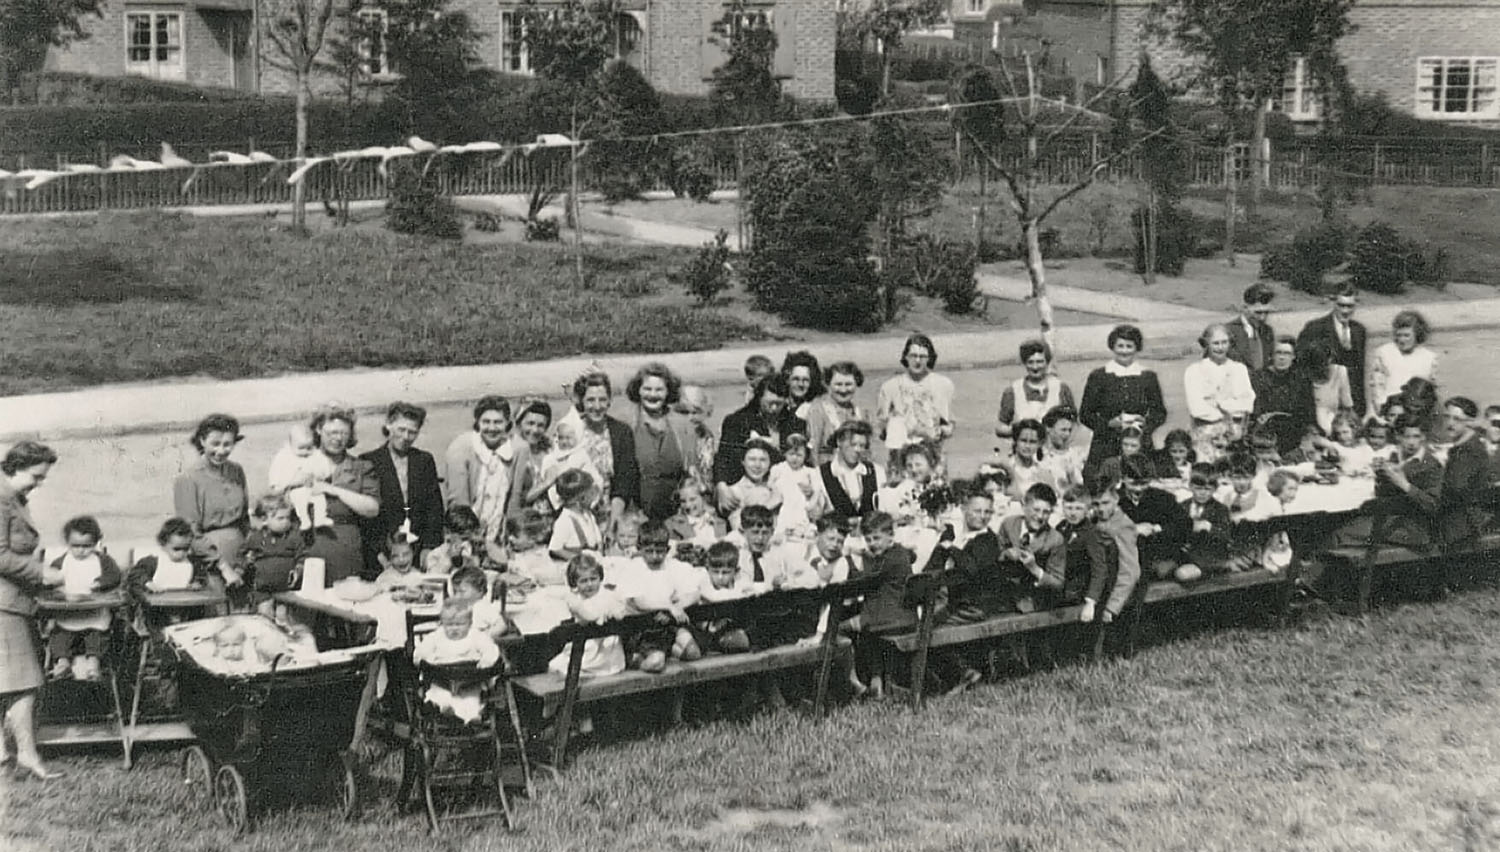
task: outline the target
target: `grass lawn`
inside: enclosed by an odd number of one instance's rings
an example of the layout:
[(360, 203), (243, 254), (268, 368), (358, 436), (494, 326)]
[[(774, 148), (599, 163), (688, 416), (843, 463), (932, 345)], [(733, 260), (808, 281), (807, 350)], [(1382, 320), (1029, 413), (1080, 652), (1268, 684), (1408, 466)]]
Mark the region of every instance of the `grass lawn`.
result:
[[(959, 698), (935, 700), (921, 716), (893, 704), (842, 707), (822, 723), (792, 714), (760, 716), (748, 724), (715, 723), (583, 752), (559, 783), (543, 783), (538, 798), (519, 805), (526, 833), (508, 837), (495, 825), (453, 828), (445, 839), (428, 838), (421, 817), (397, 817), (390, 806), (393, 766), (380, 767), (378, 798), (357, 825), (336, 824), (320, 808), (270, 816), (237, 849), (300, 852), (328, 849), (507, 850), (887, 849), (892, 850), (1343, 850), (1492, 849), (1499, 843), (1500, 727), (1493, 710), (1500, 681), (1500, 592), (1487, 586), (1436, 604), (1406, 604), (1355, 621), (1310, 609), (1289, 629), (1238, 627), (1193, 633), (1205, 620), (1190, 613), (1170, 620), (1177, 640), (1147, 648), (1131, 661), (1067, 668), (979, 688)], [(217, 850), (232, 844), (212, 817), (179, 787), (175, 753), (157, 751), (129, 774), (105, 757), (61, 759), (70, 773), (65, 783), (11, 785), (1, 829), (8, 849)]]
[(190, 375), (232, 378), (333, 368), (491, 363), (598, 352), (675, 351), (714, 348), (739, 340), (764, 338), (764, 331), (719, 310), (660, 304), (655, 295), (692, 252), (674, 248), (603, 245), (588, 247), (593, 286), (579, 288), (566, 246), (528, 244), (447, 244), (402, 237), (375, 227), (323, 231), (308, 239), (295, 237), (269, 219), (202, 218), (158, 212), (7, 222), (0, 226), (0, 331), (0, 392), (11, 393)]

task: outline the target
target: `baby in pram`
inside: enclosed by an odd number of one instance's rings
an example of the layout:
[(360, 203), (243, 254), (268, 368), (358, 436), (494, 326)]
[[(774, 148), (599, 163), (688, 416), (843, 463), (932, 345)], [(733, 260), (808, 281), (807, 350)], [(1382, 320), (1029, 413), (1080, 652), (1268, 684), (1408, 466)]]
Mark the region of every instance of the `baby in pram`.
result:
[(483, 688), (488, 678), (479, 673), (493, 667), (499, 658), (500, 651), (493, 639), (483, 631), (475, 628), (472, 601), (450, 597), (444, 604), (439, 616), (439, 626), (416, 643), (413, 653), (413, 661), (418, 664), (447, 665), (458, 663), (474, 663), (475, 669), (465, 674), (456, 673), (435, 679), (426, 686), (423, 696), (425, 702), (466, 722), (479, 721), (483, 710)]

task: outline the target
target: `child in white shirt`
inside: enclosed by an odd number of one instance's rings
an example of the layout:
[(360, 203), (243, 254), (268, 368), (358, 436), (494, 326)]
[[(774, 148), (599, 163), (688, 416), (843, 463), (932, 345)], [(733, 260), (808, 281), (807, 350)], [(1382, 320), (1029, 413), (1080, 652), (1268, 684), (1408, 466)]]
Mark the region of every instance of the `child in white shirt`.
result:
[[(53, 620), (48, 646), (53, 665), (50, 675), (55, 678), (73, 677), (80, 680), (95, 681), (101, 677), (101, 659), (108, 647), (108, 630), (111, 623), (111, 612), (106, 608), (57, 615)], [(62, 529), (68, 551), (51, 563), (62, 575), (62, 593), (67, 598), (74, 599), (114, 589), (120, 585), (123, 577), (116, 563), (97, 548), (103, 534), (97, 520), (89, 515), (70, 519)]]
[[(754, 594), (753, 586), (743, 580), (739, 570), (739, 550), (733, 543), (717, 542), (708, 548), (706, 559), (707, 567), (700, 580), (699, 594), (702, 601), (714, 603), (743, 599)], [(697, 622), (692, 629), (695, 639), (702, 648), (723, 653), (743, 653), (751, 650), (751, 641), (746, 631), (728, 617)]]
[(302, 530), (333, 525), (328, 515), (326, 497), (312, 490), (313, 482), (329, 482), (333, 474), (333, 465), (326, 455), (317, 449), (311, 429), (306, 424), (298, 424), (289, 429), (287, 442), (273, 456), (268, 473), (268, 484), (271, 490), (285, 493), (298, 515)]
[(810, 518), (824, 514), (826, 507), (821, 506), (822, 491), (818, 486), (818, 469), (807, 465), (809, 449), (806, 437), (797, 432), (785, 437), (783, 451), (783, 460), (772, 466), (769, 476), (771, 485), (783, 496), (780, 529), (784, 539), (791, 540), (810, 541), (815, 533)]
[(617, 592), (631, 613), (662, 613), (662, 627), (645, 631), (630, 639), (631, 661), (645, 672), (661, 672), (669, 658), (691, 661), (703, 655), (687, 625), (686, 608), (698, 602), (701, 571), (693, 566), (669, 557), (670, 543), (666, 527), (660, 521), (649, 521), (640, 529), (641, 556), (619, 566), (615, 584)]
[(565, 471), (559, 478), (556, 486), (564, 506), (554, 523), (548, 549), (553, 558), (565, 562), (586, 551), (601, 552), (604, 545), (604, 539), (592, 510), (595, 493), (595, 480), (588, 474), (577, 469)]
[[(570, 592), (567, 598), (567, 606), (574, 621), (587, 624), (600, 624), (625, 616), (627, 608), (614, 589), (604, 586), (605, 570), (599, 559), (590, 554), (580, 554), (568, 564), (566, 571)], [(622, 643), (618, 634), (585, 640), (581, 673), (586, 676), (608, 676), (624, 671), (626, 664)], [(568, 669), (572, 648), (571, 643), (549, 662), (549, 670), (564, 676)]]
[[(471, 602), (454, 597), (445, 601), (439, 619), (439, 628), (429, 633), (417, 642), (413, 652), (413, 662), (440, 665), (471, 662), (480, 670), (489, 669), (499, 661), (499, 648), (486, 633), (475, 628)], [(443, 680), (429, 685), (424, 695), (426, 702), (466, 722), (478, 721), (483, 711), (483, 677)]]
[(1348, 477), (1373, 477), (1373, 460), (1376, 452), (1361, 438), (1358, 420), (1346, 412), (1341, 412), (1334, 417), (1329, 429), (1335, 444), (1330, 448), (1338, 454), (1340, 475)]
[(484, 527), (471, 507), (463, 505), (454, 505), (447, 510), (444, 519), (444, 542), (428, 552), (423, 563), (426, 574), (447, 575), (464, 567), (481, 567), (487, 555), (484, 537)]
[(398, 530), (390, 535), (382, 544), (381, 553), (376, 557), (382, 569), (375, 582), (377, 587), (384, 593), (396, 588), (410, 588), (419, 586), (424, 575), (416, 569), (416, 546), (404, 533)]
[[(1268, 493), (1276, 499), (1276, 507), (1272, 516), (1285, 514), (1288, 507), (1295, 501), (1301, 481), (1295, 473), (1282, 469), (1270, 474), (1266, 486)], [(1272, 573), (1279, 573), (1290, 565), (1293, 557), (1293, 551), (1287, 531), (1283, 530), (1271, 535), (1262, 554), (1261, 566)]]

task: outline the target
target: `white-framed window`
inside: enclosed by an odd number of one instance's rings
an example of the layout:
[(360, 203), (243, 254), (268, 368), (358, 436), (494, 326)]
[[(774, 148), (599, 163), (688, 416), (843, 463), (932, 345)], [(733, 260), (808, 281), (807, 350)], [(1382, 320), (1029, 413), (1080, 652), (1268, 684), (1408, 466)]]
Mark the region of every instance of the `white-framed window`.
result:
[(1444, 120), (1489, 119), (1500, 117), (1500, 102), (1497, 98), (1497, 73), (1500, 69), (1500, 57), (1430, 57), (1418, 59), (1415, 112), (1417, 116)]
[(126, 13), (126, 73), (162, 79), (180, 80), (185, 78), (185, 69), (183, 43), (183, 15), (179, 12), (134, 11)]
[(1309, 71), (1308, 65), (1305, 59), (1300, 57), (1295, 59), (1284, 76), (1281, 94), (1275, 105), (1282, 112), (1292, 121), (1313, 121), (1320, 118), (1320, 94)]
[(523, 74), (533, 73), (526, 41), (525, 14), (521, 9), (508, 10), (500, 10), (499, 37), (499, 50), (500, 70), (504, 72)]
[(382, 8), (360, 8), (356, 13), (361, 23), (361, 36), (359, 51), (362, 61), (362, 69), (366, 74), (376, 77), (391, 76), (393, 73), (388, 60), (386, 35), (388, 30), (389, 22), (387, 11)]
[(980, 15), (984, 14), (987, 0), (966, 0), (966, 10), (969, 15)]
[(742, 31), (748, 29), (771, 29), (774, 25), (774, 9), (770, 7), (744, 7), (738, 13), (731, 9), (726, 9), (723, 16), (714, 24), (714, 31), (723, 41), (726, 46)]

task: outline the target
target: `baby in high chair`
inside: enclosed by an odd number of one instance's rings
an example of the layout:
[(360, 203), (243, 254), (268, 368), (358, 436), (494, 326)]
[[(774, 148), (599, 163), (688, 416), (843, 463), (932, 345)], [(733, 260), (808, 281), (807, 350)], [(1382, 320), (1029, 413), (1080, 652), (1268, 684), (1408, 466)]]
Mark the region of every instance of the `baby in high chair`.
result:
[[(472, 662), (479, 669), (489, 669), (498, 661), (500, 652), (494, 641), (483, 631), (475, 628), (471, 602), (451, 597), (444, 604), (439, 617), (439, 627), (417, 642), (413, 654), (414, 662), (439, 665)], [(482, 678), (476, 677), (435, 682), (429, 685), (423, 697), (426, 702), (466, 722), (477, 722), (483, 713)]]

